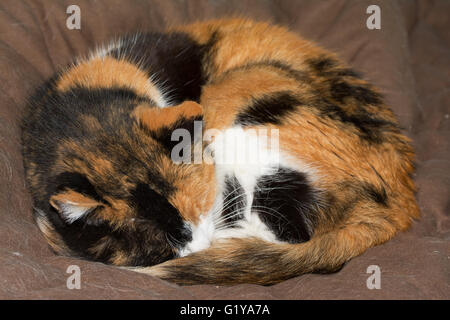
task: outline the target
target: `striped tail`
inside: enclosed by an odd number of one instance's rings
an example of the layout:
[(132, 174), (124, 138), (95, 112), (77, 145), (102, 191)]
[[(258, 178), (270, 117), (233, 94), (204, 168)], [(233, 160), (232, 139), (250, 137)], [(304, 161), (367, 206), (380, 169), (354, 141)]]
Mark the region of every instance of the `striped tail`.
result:
[(182, 285), (209, 284), (226, 285), (244, 283), (267, 285), (273, 284), (306, 273), (326, 273), (338, 271), (347, 261), (363, 252), (368, 248), (389, 240), (397, 230), (393, 225), (379, 222), (381, 224), (350, 224), (338, 229), (312, 238), (306, 242), (298, 244), (274, 244), (255, 238), (234, 238), (215, 243), (209, 248), (178, 259), (170, 260), (158, 265), (150, 267), (132, 267), (133, 271), (149, 274)]

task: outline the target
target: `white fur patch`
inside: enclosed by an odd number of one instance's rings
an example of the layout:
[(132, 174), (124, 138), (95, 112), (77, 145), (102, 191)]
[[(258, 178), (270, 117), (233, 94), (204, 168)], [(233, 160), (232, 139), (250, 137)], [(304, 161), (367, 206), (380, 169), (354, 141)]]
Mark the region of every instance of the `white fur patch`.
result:
[(81, 218), (85, 215), (94, 209), (91, 207), (85, 207), (79, 205), (79, 204), (69, 201), (65, 201), (67, 202), (60, 202), (59, 205), (61, 212), (60, 212), (66, 222), (70, 224)]
[(154, 100), (159, 108), (163, 108), (168, 107), (172, 105), (171, 98), (170, 99), (169, 94), (170, 92), (166, 89), (164, 88), (164, 84), (160, 83), (162, 82), (158, 80), (157, 74), (153, 74), (148, 80), (149, 84), (156, 88), (157, 88), (157, 92), (153, 92), (153, 94), (151, 94), (152, 99)]
[(95, 50), (91, 52), (89, 56), (89, 60), (98, 58), (102, 58), (106, 56), (112, 51), (117, 49), (121, 50), (120, 49), (123, 44), (122, 39), (118, 39), (110, 42), (106, 45), (98, 46)]
[[(198, 224), (190, 226), (193, 233), (193, 239), (180, 252), (181, 256), (205, 249), (214, 241), (219, 239), (257, 237), (269, 242), (278, 243), (276, 236), (259, 217), (258, 213), (251, 210), (253, 196), (258, 179), (262, 176), (275, 173), (279, 167), (289, 168), (306, 174), (313, 182), (317, 174), (316, 170), (298, 159), (292, 158), (280, 151), (277, 144), (268, 143), (268, 140), (240, 127), (235, 127), (225, 131), (222, 135), (217, 136), (212, 145), (215, 160), (216, 176), (218, 183), (218, 193), (214, 207), (204, 215)], [(243, 218), (231, 227), (222, 227), (223, 221), (221, 216), (224, 203), (223, 193), (226, 176), (235, 176), (243, 188), (246, 199), (246, 207), (242, 209)], [(242, 153), (251, 154), (256, 152), (258, 161), (254, 161), (254, 157), (243, 158)], [(237, 161), (227, 161), (233, 159)]]

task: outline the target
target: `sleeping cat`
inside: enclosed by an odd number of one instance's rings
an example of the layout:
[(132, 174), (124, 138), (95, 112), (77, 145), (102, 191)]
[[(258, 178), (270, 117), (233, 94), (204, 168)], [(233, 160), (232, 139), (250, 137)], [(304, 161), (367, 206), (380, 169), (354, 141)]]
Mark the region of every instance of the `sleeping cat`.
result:
[[(197, 23), (172, 29), (165, 33), (136, 34), (97, 50), (88, 59), (80, 59), (54, 76), (31, 99), (23, 124), (23, 152), (27, 181), (34, 200), (34, 215), (40, 229), (55, 252), (121, 266), (181, 284), (213, 283), (218, 284), (252, 283), (271, 284), (305, 273), (337, 271), (350, 259), (392, 238), (397, 231), (405, 230), (419, 213), (414, 196), (413, 174), (413, 151), (408, 140), (401, 132), (393, 113), (383, 102), (381, 95), (357, 73), (340, 62), (336, 56), (280, 27), (241, 19), (225, 19)], [(173, 149), (181, 142), (171, 135), (177, 128), (192, 134), (189, 142), (193, 157), (210, 150), (211, 161), (173, 162)], [(219, 157), (240, 154), (255, 145), (260, 162), (218, 162)], [(203, 133), (213, 130), (216, 134), (206, 139), (195, 138), (194, 129), (199, 122)], [(253, 134), (260, 129), (277, 133), (266, 138)], [(241, 141), (250, 141), (250, 146), (238, 146)]]

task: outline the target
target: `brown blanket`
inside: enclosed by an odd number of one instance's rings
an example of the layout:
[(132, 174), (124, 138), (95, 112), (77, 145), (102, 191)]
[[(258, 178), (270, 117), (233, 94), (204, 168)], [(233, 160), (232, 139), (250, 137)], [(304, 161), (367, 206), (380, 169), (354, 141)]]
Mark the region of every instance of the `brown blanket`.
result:
[[(1, 0), (0, 5), (0, 290), (0, 298), (13, 299), (91, 299), (102, 298), (131, 299), (335, 299), (450, 299), (450, 206), (449, 202), (450, 172), (449, 144), (450, 114), (449, 70), (450, 50), (450, 1), (383, 1), (249, 0), (224, 1), (220, 0), (171, 1), (163, 0), (72, 0), (68, 1), (52, 0)], [(55, 256), (50, 250), (32, 220), (32, 205), (24, 183), (20, 144), (19, 122), (26, 97), (34, 88), (77, 55), (84, 54), (95, 44), (127, 32), (139, 30), (162, 30), (169, 25), (223, 16), (235, 14), (282, 24), (334, 51), (382, 89), (408, 135), (413, 139), (417, 152), (417, 172), (418, 198), (423, 217), (410, 230), (350, 261), (340, 272), (330, 275), (305, 275), (268, 287), (249, 285), (222, 287), (206, 285), (181, 287), (147, 276), (96, 263)], [(66, 7), (75, 3), (81, 8), (81, 30), (69, 30), (66, 26)], [(366, 26), (366, 9), (372, 3), (381, 7), (381, 30), (369, 30)], [(81, 267), (81, 290), (70, 290), (66, 288), (67, 267), (74, 264)], [(370, 264), (381, 268), (381, 289), (368, 290), (366, 284)]]

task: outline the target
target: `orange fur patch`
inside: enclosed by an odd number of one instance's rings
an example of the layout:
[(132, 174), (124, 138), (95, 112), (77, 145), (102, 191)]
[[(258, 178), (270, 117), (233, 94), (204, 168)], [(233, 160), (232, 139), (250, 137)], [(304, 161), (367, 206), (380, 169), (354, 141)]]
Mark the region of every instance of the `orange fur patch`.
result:
[[(216, 187), (214, 165), (202, 164), (200, 165), (190, 165), (191, 167), (186, 173), (184, 178), (175, 182), (177, 192), (170, 198), (170, 202), (179, 210), (183, 219), (195, 223), (197, 223), (201, 215), (205, 214), (212, 208), (216, 195)], [(182, 167), (179, 171), (183, 171)]]
[(180, 104), (180, 105), (168, 108), (161, 108), (151, 107), (147, 105), (140, 105), (135, 109), (134, 114), (140, 123), (152, 131), (157, 130), (162, 127), (169, 126), (176, 121), (181, 118), (192, 118), (201, 115), (203, 110), (200, 105), (192, 101), (186, 101)]
[(131, 89), (137, 94), (151, 98), (155, 101), (161, 100), (161, 94), (154, 84), (148, 79), (148, 75), (142, 70), (135, 65), (125, 60), (118, 60), (111, 57), (99, 57), (84, 61), (66, 71), (55, 84), (58, 91), (67, 91), (78, 86), (89, 89), (102, 88), (110, 88), (119, 87)]
[(55, 209), (60, 210), (58, 202), (66, 203), (69, 204), (85, 208), (94, 208), (102, 204), (91, 198), (69, 189), (69, 190), (53, 195), (50, 199), (50, 203)]
[(251, 62), (272, 60), (289, 62), (296, 70), (302, 70), (305, 68), (304, 61), (310, 57), (316, 57), (326, 53), (329, 56), (324, 50), (311, 42), (298, 37), (283, 27), (271, 25), (264, 22), (258, 22), (245, 19), (235, 18), (237, 19), (221, 19), (195, 23), (190, 25), (174, 28), (176, 30), (188, 32), (192, 37), (201, 43), (205, 43), (215, 31), (219, 32), (219, 41), (215, 47), (215, 57), (214, 62), (216, 75), (226, 71), (237, 66), (241, 66)]

